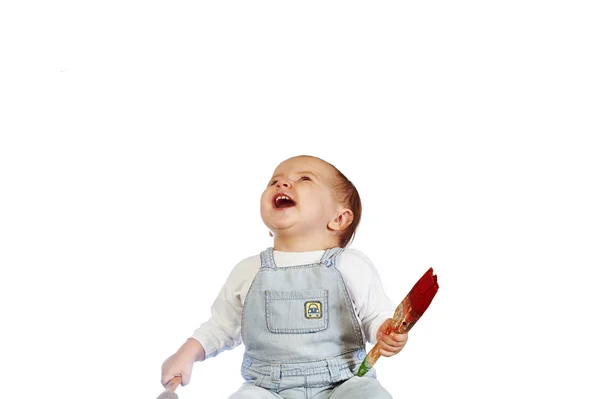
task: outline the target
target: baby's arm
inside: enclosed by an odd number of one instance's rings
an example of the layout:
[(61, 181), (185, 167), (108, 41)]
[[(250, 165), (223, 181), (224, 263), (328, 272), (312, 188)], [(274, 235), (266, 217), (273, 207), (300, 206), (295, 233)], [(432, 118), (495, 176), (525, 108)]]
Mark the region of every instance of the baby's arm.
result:
[(179, 349), (163, 363), (161, 382), (164, 386), (174, 377), (178, 375), (182, 377), (182, 385), (186, 385), (190, 381), (193, 365), (197, 361), (201, 361), (214, 356), (224, 350), (231, 349), (241, 344), (241, 329), (242, 297), (241, 292), (247, 284), (248, 278), (256, 272), (253, 267), (253, 262), (249, 267), (247, 259), (238, 264), (231, 273), (211, 307), (212, 317), (201, 325)]
[(342, 254), (342, 261), (340, 265), (340, 271), (344, 277), (354, 304), (366, 338), (371, 343), (380, 342), (380, 355), (385, 356), (391, 356), (401, 351), (407, 341), (408, 335), (394, 333), (387, 335), (386, 333), (396, 306), (384, 291), (382, 282), (376, 268), (368, 257), (357, 250), (349, 249)]

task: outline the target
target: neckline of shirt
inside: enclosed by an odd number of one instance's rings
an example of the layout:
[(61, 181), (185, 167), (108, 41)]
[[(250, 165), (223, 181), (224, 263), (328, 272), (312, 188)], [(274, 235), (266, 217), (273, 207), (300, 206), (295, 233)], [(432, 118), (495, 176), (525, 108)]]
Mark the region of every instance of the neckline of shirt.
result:
[(322, 257), (326, 250), (322, 250), (303, 252), (289, 252), (279, 251), (273, 250), (273, 255), (275, 262), (278, 267), (285, 267), (318, 263), (321, 261)]

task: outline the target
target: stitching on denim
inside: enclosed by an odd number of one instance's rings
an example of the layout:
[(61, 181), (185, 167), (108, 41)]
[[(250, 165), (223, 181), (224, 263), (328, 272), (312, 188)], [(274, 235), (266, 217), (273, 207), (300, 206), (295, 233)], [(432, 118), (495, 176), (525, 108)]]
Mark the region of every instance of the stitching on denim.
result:
[[(261, 272), (284, 272), (288, 270), (301, 269), (323, 268), (324, 270), (335, 269), (333, 276), (325, 271), (325, 276), (330, 275), (342, 285), (342, 289), (338, 291), (344, 299), (341, 303), (345, 303), (351, 319), (356, 342), (360, 346), (344, 352), (338, 356), (345, 356), (352, 353), (352, 358), (340, 363), (340, 373), (343, 375), (353, 375), (352, 369), (362, 362), (356, 360), (356, 353), (361, 350), (364, 350), (364, 340), (353, 307), (345, 282), (337, 266), (337, 258), (343, 252), (343, 248), (331, 248), (325, 251), (320, 262), (316, 263), (301, 265), (296, 265), (278, 269), (276, 265), (273, 254), (273, 248), (271, 247), (261, 253), (261, 269), (255, 276), (248, 290), (248, 293), (257, 289), (259, 276)], [(288, 363), (286, 362), (281, 364), (294, 365), (298, 365), (301, 367), (310, 367), (310, 363), (314, 363), (314, 368), (310, 371), (305, 371), (305, 380), (309, 387), (320, 387), (328, 385), (319, 380), (323, 373), (314, 373), (322, 368), (315, 363), (320, 360), (308, 360), (306, 361), (295, 361)], [(329, 293), (327, 290), (326, 320), (327, 318), (326, 328), (319, 331), (325, 331), (330, 327), (329, 312)], [(246, 371), (250, 371), (258, 375), (262, 375), (254, 366), (260, 366), (254, 364), (250, 367), (245, 367)], [(242, 324), (245, 325), (247, 320), (246, 303), (242, 312)], [(290, 374), (300, 373), (300, 371), (289, 370), (282, 373), (284, 376), (298, 377)], [(260, 359), (249, 355), (250, 358), (265, 362), (270, 362), (274, 359)], [(332, 259), (328, 266), (323, 263), (323, 259)], [(265, 307), (264, 312), (267, 313), (268, 302), (265, 299)], [(301, 334), (303, 332), (297, 332), (293, 331), (289, 333)], [(242, 337), (248, 332), (242, 331)], [(271, 299), (274, 301), (280, 301), (277, 299)], [(307, 328), (301, 330), (311, 330)], [(325, 369), (328, 375), (329, 371)], [(269, 262), (271, 267), (262, 267), (269, 266)]]
[(276, 328), (273, 324), (273, 314), (269, 305), (272, 302), (281, 302), (293, 300), (303, 300), (306, 298), (282, 299), (274, 299), (270, 296), (271, 293), (268, 289), (265, 293), (265, 310), (267, 327), (270, 332), (276, 334), (302, 334), (319, 332), (327, 330), (329, 327), (329, 307), (328, 300), (329, 294), (328, 290), (317, 290), (322, 292), (322, 296), (310, 296), (314, 299), (319, 299), (323, 301), (323, 307), (322, 312), (324, 316), (321, 323), (317, 326), (313, 327), (299, 328)]
[[(244, 340), (245, 330), (244, 326), (246, 325), (245, 320), (246, 322), (246, 314), (248, 294), (249, 294), (254, 286), (257, 279), (261, 272), (260, 268), (257, 273), (255, 275), (246, 295), (246, 297), (243, 304), (242, 305), (242, 315), (240, 323), (240, 334), (242, 338), (243, 342)], [(262, 263), (262, 252), (261, 254), (261, 263)], [(261, 264), (261, 268), (262, 268), (262, 264)]]
[(343, 287), (344, 295), (348, 309), (348, 312), (352, 321), (354, 328), (354, 332), (355, 336), (361, 347), (364, 346), (364, 343), (362, 335), (359, 324), (353, 309), (353, 304), (348, 292), (347, 287), (341, 274), (341, 273), (335, 264), (330, 268), (335, 271)]
[(275, 265), (272, 251), (272, 247), (270, 247), (265, 250), (261, 252), (261, 269), (276, 269)]
[(274, 252), (273, 254), (274, 249), (273, 247), (269, 247), (267, 250), (269, 266), (271, 268), (277, 268), (277, 266), (274, 259)]

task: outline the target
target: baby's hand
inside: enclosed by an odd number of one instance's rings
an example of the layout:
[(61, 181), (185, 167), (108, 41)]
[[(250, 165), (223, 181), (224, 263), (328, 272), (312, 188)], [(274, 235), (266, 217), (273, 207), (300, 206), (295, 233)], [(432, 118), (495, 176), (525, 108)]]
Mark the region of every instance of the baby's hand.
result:
[(182, 378), (181, 385), (183, 386), (188, 384), (190, 380), (194, 362), (191, 358), (185, 356), (180, 353), (175, 353), (166, 360), (163, 363), (161, 371), (161, 382), (164, 387), (166, 387), (169, 381), (176, 376), (181, 376)]
[(205, 354), (204, 349), (198, 341), (190, 338), (180, 347), (178, 351), (163, 362), (161, 373), (161, 384), (166, 387), (169, 381), (176, 376), (182, 376), (181, 386), (187, 385), (190, 381), (194, 362), (204, 360)]
[(401, 334), (393, 332), (386, 336), (387, 327), (391, 324), (392, 320), (393, 319), (389, 318), (381, 325), (378, 331), (377, 336), (378, 341), (379, 339), (380, 355), (388, 357), (393, 356), (401, 351), (405, 345), (408, 339), (408, 334)]

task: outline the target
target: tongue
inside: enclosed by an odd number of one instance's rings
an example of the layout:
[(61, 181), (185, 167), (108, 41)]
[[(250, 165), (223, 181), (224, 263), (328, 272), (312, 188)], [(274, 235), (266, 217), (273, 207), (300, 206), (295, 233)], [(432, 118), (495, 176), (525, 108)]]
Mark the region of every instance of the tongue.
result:
[(282, 199), (277, 202), (277, 207), (280, 208), (287, 208), (292, 207), (296, 204), (291, 200), (286, 199)]

